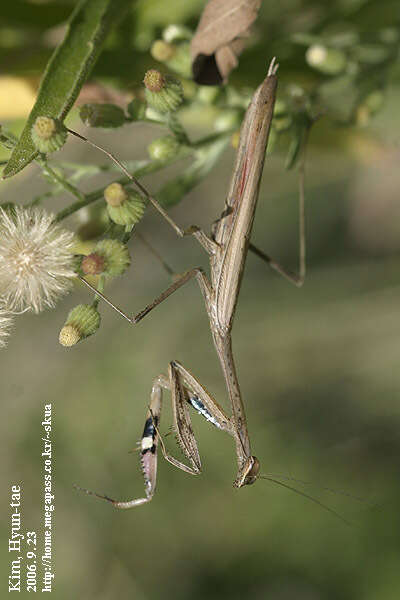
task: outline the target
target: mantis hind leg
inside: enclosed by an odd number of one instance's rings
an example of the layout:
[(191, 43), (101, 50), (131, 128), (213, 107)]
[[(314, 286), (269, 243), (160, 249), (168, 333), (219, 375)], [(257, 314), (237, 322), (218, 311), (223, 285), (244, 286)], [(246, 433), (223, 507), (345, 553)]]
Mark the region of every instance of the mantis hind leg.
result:
[(312, 123), (310, 123), (305, 130), (302, 145), (302, 153), (299, 164), (298, 187), (299, 209), (299, 273), (297, 274), (285, 268), (267, 254), (251, 243), (249, 245), (249, 250), (267, 263), (270, 267), (296, 286), (300, 288), (304, 284), (306, 273), (306, 245), (305, 222), (305, 155), (309, 133)]

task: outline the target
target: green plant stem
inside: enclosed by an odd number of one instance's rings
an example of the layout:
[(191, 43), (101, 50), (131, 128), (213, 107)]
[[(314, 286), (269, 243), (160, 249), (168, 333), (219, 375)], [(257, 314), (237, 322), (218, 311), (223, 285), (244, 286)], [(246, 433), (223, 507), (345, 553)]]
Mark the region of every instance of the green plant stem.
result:
[[(209, 147), (208, 153), (211, 158), (210, 160), (200, 161), (213, 164), (221, 152), (214, 152), (213, 145), (219, 147), (221, 143), (226, 143), (227, 138), (232, 134), (229, 132), (225, 132), (209, 135), (199, 140), (191, 147), (183, 146), (177, 156), (174, 157), (168, 161), (151, 161), (145, 162), (138, 168), (132, 169), (132, 173), (135, 177), (139, 178), (158, 171), (182, 159), (193, 155), (198, 157), (199, 150), (203, 152)], [(65, 208), (58, 213), (55, 221), (59, 222), (81, 209), (103, 198), (105, 186), (99, 189), (85, 195), (76, 202)], [(122, 185), (128, 185), (132, 183), (126, 176), (115, 180)], [(206, 169), (208, 173), (210, 165)], [(110, 167), (114, 170), (114, 166)], [(70, 164), (71, 168), (74, 165)]]
[[(77, 211), (102, 198), (103, 199), (105, 186), (93, 192), (86, 194), (83, 198), (67, 207), (59, 212), (56, 217), (56, 221), (58, 222), (68, 217)], [(136, 177), (140, 177), (156, 172), (173, 163), (178, 159), (175, 157), (170, 161), (165, 162), (157, 161), (150, 161), (139, 169), (134, 170), (133, 175)], [(121, 177), (115, 181), (122, 185), (126, 185), (133, 183), (126, 177)], [(184, 156), (179, 155), (179, 159)]]
[(61, 175), (52, 169), (44, 158), (37, 158), (36, 161), (41, 167), (44, 175), (46, 175), (50, 178), (57, 184), (58, 184), (65, 190), (70, 193), (81, 201), (85, 200), (85, 195), (77, 188), (71, 184)]
[[(178, 155), (169, 161), (149, 161), (133, 171), (133, 175), (138, 178), (158, 171), (190, 155), (192, 153), (187, 149), (182, 149)], [(85, 195), (83, 198), (67, 207), (58, 213), (56, 217), (57, 222), (61, 221), (82, 208), (102, 198), (103, 198), (105, 186), (95, 191)], [(122, 177), (115, 181), (123, 185), (127, 185), (133, 183), (126, 177)]]
[(213, 133), (194, 142), (191, 142), (191, 148), (198, 150), (225, 138), (230, 138), (234, 132), (238, 130), (235, 128), (230, 130), (222, 132)]
[[(101, 275), (98, 280), (97, 286), (97, 290), (101, 293), (103, 293), (105, 288), (105, 276)], [(92, 306), (97, 310), (98, 306), (100, 300), (100, 296), (96, 294), (95, 293), (94, 299), (92, 303)]]

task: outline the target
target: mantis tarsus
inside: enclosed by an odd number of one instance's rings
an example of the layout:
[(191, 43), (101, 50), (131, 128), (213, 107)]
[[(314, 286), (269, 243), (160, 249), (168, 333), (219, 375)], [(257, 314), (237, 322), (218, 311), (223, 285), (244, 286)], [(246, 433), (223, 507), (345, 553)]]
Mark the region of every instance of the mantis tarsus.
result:
[[(232, 352), (231, 331), (248, 249), (252, 249), (281, 273), (283, 269), (249, 243), (255, 212), (277, 88), (277, 66), (273, 58), (266, 77), (254, 94), (242, 124), (240, 138), (233, 175), (223, 212), (214, 225), (210, 237), (197, 227), (182, 230), (138, 181), (131, 176), (114, 156), (97, 146), (122, 168), (125, 173), (140, 189), (180, 236), (193, 235), (210, 256), (210, 280), (201, 268), (192, 269), (181, 276), (157, 298), (135, 316), (129, 317), (87, 282), (81, 280), (131, 323), (135, 324), (184, 284), (194, 278), (198, 281), (205, 302), (212, 336), (224, 377), (233, 416), (228, 417), (220, 406), (190, 372), (176, 360), (170, 362), (167, 376), (160, 375), (154, 379), (141, 444), (141, 461), (145, 482), (145, 496), (127, 501), (119, 501), (85, 490), (112, 503), (115, 508), (125, 509), (140, 505), (150, 501), (154, 495), (156, 483), (158, 441), (166, 461), (190, 474), (201, 473), (201, 462), (191, 423), (189, 409), (190, 405), (209, 422), (232, 436), (235, 441), (237, 461), (237, 475), (233, 485), (238, 488), (252, 484), (260, 477), (271, 478), (259, 475), (260, 464), (258, 459), (252, 455), (244, 408)], [(158, 428), (161, 415), (163, 389), (171, 391), (174, 424), (179, 444), (190, 465), (185, 464), (168, 454)], [(293, 278), (296, 285), (301, 285), (304, 273), (302, 269), (300, 277)], [(310, 498), (308, 495), (280, 482), (275, 482)], [(86, 140), (83, 136), (71, 131), (75, 135)]]

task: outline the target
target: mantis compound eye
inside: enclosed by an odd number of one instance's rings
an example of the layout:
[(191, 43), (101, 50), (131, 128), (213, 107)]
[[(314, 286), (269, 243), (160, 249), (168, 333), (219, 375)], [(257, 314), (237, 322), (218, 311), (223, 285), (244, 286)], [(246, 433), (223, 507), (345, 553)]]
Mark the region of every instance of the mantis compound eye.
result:
[(245, 478), (244, 485), (249, 485), (253, 484), (257, 480), (259, 471), (260, 469), (260, 463), (256, 456), (251, 456), (249, 460), (252, 461), (250, 465), (249, 464), (250, 468)]
[(239, 476), (235, 481), (233, 486), (239, 488), (245, 485), (249, 485), (253, 484), (257, 480), (260, 467), (260, 463), (256, 456), (250, 456), (246, 461), (241, 472)]

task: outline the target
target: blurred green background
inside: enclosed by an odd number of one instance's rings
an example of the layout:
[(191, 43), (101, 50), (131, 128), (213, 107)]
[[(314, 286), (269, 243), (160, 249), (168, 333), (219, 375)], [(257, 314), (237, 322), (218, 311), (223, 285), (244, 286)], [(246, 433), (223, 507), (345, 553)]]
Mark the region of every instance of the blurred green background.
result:
[[(279, 473), (344, 491), (367, 500), (363, 503), (308, 486), (301, 489), (335, 508), (355, 525), (348, 527), (305, 499), (264, 480), (241, 490), (232, 489), (236, 466), (232, 441), (194, 416), (193, 421), (203, 462), (203, 474), (195, 479), (159, 460), (158, 491), (150, 504), (125, 512), (74, 491), (73, 482), (122, 500), (143, 495), (143, 486), (137, 453), (129, 453), (141, 436), (152, 379), (166, 369), (170, 359), (179, 359), (223, 404), (226, 396), (200, 294), (194, 282), (179, 292), (133, 329), (105, 306), (100, 332), (68, 351), (56, 341), (68, 310), (89, 296), (79, 288), (52, 311), (18, 318), (16, 330), (0, 360), (2, 411), (1, 426), (1, 582), (6, 591), (10, 557), (7, 551), (10, 524), (9, 491), (12, 484), (23, 484), (23, 529), (37, 531), (39, 543), (43, 544), (42, 427), (44, 404), (53, 404), (55, 519), (53, 545), (55, 578), (53, 597), (105, 600), (125, 597), (139, 600), (225, 598), (292, 600), (396, 600), (400, 593), (399, 549), (400, 368), (399, 274), (400, 270), (399, 139), (399, 81), (394, 68), (382, 111), (365, 127), (339, 126), (322, 118), (312, 131), (306, 165), (308, 272), (305, 287), (299, 291), (272, 272), (255, 257), (249, 256), (233, 334), (234, 348), (254, 453), (260, 458), (263, 473)], [(285, 47), (290, 17), (299, 32), (315, 26), (315, 16), (325, 12), (344, 27), (353, 22), (364, 31), (396, 24), (398, 8), (395, 2), (336, 1), (331, 3), (284, 0), (277, 7), (263, 6), (256, 44), (248, 50), (233, 78), (238, 85), (258, 83), (276, 46)], [(40, 75), (48, 57), (45, 35), (67, 17), (73, 2), (15, 2), (0, 7), (3, 71), (30, 80)], [(252, 240), (286, 266), (297, 268), (297, 174), (284, 171), (284, 154), (277, 153), (267, 159)], [(138, 59), (127, 76), (127, 64), (117, 62), (118, 82), (139, 81), (141, 69), (153, 64), (147, 48), (162, 26), (173, 20), (195, 24), (202, 2), (137, 2), (137, 29), (124, 23), (112, 42), (118, 48), (124, 35), (137, 44), (130, 51)], [(132, 268), (107, 291), (114, 301), (131, 313), (139, 310), (169, 284), (168, 278), (139, 241), (131, 239)], [(208, 227), (221, 211), (235, 152), (229, 150), (214, 173), (171, 212), (178, 223)], [(197, 265), (207, 266), (206, 257), (192, 239), (179, 240), (150, 208), (139, 228), (178, 272)], [(144, 158), (147, 144), (163, 130), (131, 124), (116, 132), (95, 132), (90, 136), (125, 158)], [(33, 165), (0, 186), (0, 200), (25, 203), (47, 188)], [(283, 81), (309, 74), (301, 51), (280, 60)], [(71, 140), (59, 155), (65, 160), (101, 162), (101, 156)], [(111, 42), (93, 75), (107, 82), (107, 61), (113, 54)], [(161, 424), (166, 432), (172, 419), (167, 395)], [(165, 440), (178, 457), (172, 436)], [(154, 176), (143, 181), (152, 189)], [(189, 124), (193, 135), (200, 135), (194, 124)]]

